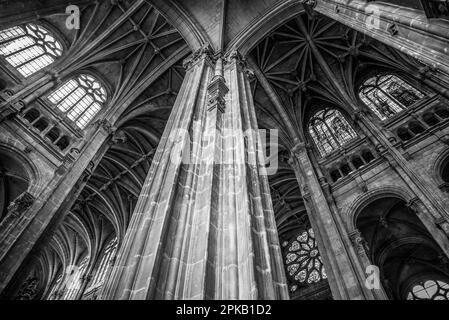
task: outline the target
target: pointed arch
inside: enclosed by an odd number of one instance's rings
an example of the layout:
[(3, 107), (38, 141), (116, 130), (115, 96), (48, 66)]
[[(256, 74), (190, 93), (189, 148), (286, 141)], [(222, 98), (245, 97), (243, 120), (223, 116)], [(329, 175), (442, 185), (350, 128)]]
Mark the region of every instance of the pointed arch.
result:
[(40, 24), (28, 23), (27, 24), (11, 27), (0, 31), (0, 55), (25, 78), (49, 66), (62, 56), (64, 49), (62, 42), (49, 28)]
[(394, 74), (385, 74), (379, 73), (365, 80), (359, 89), (359, 97), (366, 106), (381, 120), (385, 120), (405, 110), (426, 96), (426, 93), (416, 88), (401, 77)]
[(308, 132), (321, 156), (323, 157), (343, 146), (358, 136), (357, 134), (340, 111), (334, 108), (326, 107), (315, 112), (310, 119), (307, 126)]
[(61, 112), (65, 114), (68, 119), (76, 124), (80, 129), (84, 129), (91, 120), (97, 115), (107, 102), (108, 95), (104, 85), (97, 77), (89, 73), (81, 73), (67, 80), (55, 90), (50, 93), (47, 98), (50, 102), (58, 108)]

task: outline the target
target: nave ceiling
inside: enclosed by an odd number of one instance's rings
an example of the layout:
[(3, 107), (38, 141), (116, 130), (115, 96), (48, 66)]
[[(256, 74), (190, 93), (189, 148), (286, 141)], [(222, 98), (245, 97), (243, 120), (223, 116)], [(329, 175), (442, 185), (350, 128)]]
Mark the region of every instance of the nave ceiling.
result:
[[(178, 30), (167, 21), (174, 20), (163, 1), (128, 1), (83, 1), (82, 31), (69, 31), (64, 27), (65, 15), (54, 15), (40, 18), (63, 33), (71, 60), (59, 62), (60, 71), (89, 70), (100, 76), (105, 83), (115, 112), (106, 111), (116, 124), (106, 150), (94, 165), (75, 204), (49, 244), (42, 252), (37, 271), (54, 278), (67, 260), (78, 264), (85, 255), (98, 256), (113, 237), (123, 239), (135, 205), (185, 73), (181, 63), (193, 49), (197, 49), (199, 43), (182, 38), (188, 30)], [(297, 230), (310, 227), (298, 182), (289, 163), (290, 151), (298, 139), (308, 141), (306, 126), (309, 117), (316, 109), (325, 105), (334, 106), (350, 114), (352, 110), (349, 102), (358, 103), (357, 87), (370, 70), (392, 69), (400, 73), (406, 73), (420, 64), (401, 53), (328, 18), (304, 11), (303, 7), (290, 1), (259, 0), (256, 11), (250, 1), (229, 0), (224, 8), (220, 0), (204, 1), (174, 1), (174, 16), (181, 13), (189, 17), (191, 25), (196, 26), (202, 35), (197, 38), (209, 42), (215, 50), (228, 49), (241, 42), (244, 35), (254, 46), (247, 49), (247, 63), (256, 76), (251, 80), (259, 127), (279, 130), (279, 169), (275, 175), (269, 177), (272, 199), (281, 240), (288, 240)], [(279, 21), (266, 15), (279, 11)], [(263, 35), (250, 28), (254, 25), (265, 31)], [(62, 6), (65, 1), (42, 1)], [(225, 21), (225, 28), (220, 30), (218, 21)], [(266, 25), (258, 24), (266, 18)]]

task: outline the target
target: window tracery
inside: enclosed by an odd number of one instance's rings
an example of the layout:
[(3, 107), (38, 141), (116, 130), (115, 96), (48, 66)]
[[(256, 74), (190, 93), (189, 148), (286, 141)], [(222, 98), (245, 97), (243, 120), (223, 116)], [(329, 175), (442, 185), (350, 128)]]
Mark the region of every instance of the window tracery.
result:
[(87, 125), (101, 109), (107, 98), (106, 90), (96, 78), (87, 74), (82, 74), (67, 81), (48, 96), (49, 101), (58, 107), (59, 110), (65, 113), (68, 118), (76, 124), (79, 128), (84, 129)]
[(71, 300), (75, 299), (77, 294), (81, 287), (82, 280), (88, 265), (89, 257), (85, 257), (81, 262), (77, 268), (69, 268), (71, 274), (67, 278), (65, 285), (65, 290), (61, 299), (64, 300)]
[(449, 284), (443, 281), (439, 280), (429, 280), (418, 283), (414, 286), (407, 296), (407, 300), (449, 300)]
[(357, 137), (357, 134), (339, 111), (331, 108), (326, 108), (316, 113), (311, 119), (309, 125), (309, 132), (316, 145), (321, 156), (324, 156), (341, 147), (353, 139)]
[(105, 250), (102, 258), (98, 268), (92, 281), (92, 283), (90, 287), (93, 288), (100, 286), (104, 283), (106, 276), (107, 271), (110, 269), (112, 261), (116, 252), (117, 248), (117, 238), (114, 238), (108, 245)]
[(395, 75), (377, 75), (364, 82), (364, 83), (360, 90), (359, 95), (362, 101), (382, 120), (389, 118), (398, 113), (406, 109), (424, 97), (425, 97), (425, 94), (407, 83)]
[(323, 264), (321, 256), (319, 253), (315, 237), (313, 230), (310, 228), (303, 231), (289, 242), (284, 242), (283, 244), (285, 255), (285, 262), (287, 273), (291, 280), (290, 291), (294, 292), (301, 286), (318, 282), (324, 279), (328, 279)]
[(53, 34), (40, 25), (30, 23), (22, 26), (17, 26), (0, 31), (0, 55), (5, 57), (6, 61), (19, 71), (25, 77), (29, 76), (51, 64), (63, 54), (63, 48), (60, 42), (56, 40)]

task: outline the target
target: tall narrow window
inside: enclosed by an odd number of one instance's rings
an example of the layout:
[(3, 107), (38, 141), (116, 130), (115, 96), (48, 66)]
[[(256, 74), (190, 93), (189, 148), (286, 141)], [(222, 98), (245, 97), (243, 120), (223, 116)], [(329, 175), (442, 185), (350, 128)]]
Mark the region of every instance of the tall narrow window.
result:
[(61, 299), (64, 300), (74, 300), (78, 292), (81, 288), (82, 277), (84, 276), (88, 264), (89, 258), (85, 257), (81, 262), (78, 267), (79, 268), (74, 268), (70, 270), (71, 274), (66, 278), (65, 289), (64, 293)]
[(77, 125), (81, 129), (85, 128), (86, 126), (101, 109), (107, 98), (106, 91), (97, 79), (90, 75), (82, 74), (74, 78), (70, 79), (48, 96), (48, 98), (53, 104), (57, 106), (59, 110), (65, 113), (67, 117)]
[(409, 107), (424, 97), (426, 95), (401, 79), (394, 75), (378, 75), (367, 80), (360, 89), (359, 95), (362, 101), (382, 120), (384, 120)]
[(25, 78), (32, 74), (53, 63), (56, 59), (62, 55), (63, 50), (62, 46), (49, 31), (42, 26), (30, 23), (22, 26), (18, 26), (0, 31), (0, 55), (5, 57), (6, 61), (18, 70)]
[(311, 119), (309, 123), (309, 132), (317, 147), (321, 155), (324, 156), (347, 143), (357, 136), (355, 132), (340, 112), (334, 109), (326, 108), (316, 113)]
[(58, 298), (58, 289), (60, 289), (60, 285), (62, 280), (62, 273), (60, 273), (56, 279), (55, 283), (53, 284), (52, 289), (51, 289), (49, 294), (48, 295), (48, 300), (57, 300)]
[(116, 252), (117, 248), (117, 238), (114, 238), (107, 246), (105, 250), (101, 260), (91, 284), (87, 290), (86, 289), (86, 294), (95, 289), (103, 285), (108, 271), (111, 267), (112, 260)]

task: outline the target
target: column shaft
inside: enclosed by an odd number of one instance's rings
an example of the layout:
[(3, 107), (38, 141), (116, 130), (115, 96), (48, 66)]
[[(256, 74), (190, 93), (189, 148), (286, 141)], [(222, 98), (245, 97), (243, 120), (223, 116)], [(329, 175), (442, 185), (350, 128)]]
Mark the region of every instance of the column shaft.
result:
[(196, 54), (188, 70), (143, 188), (124, 242), (118, 254), (118, 260), (105, 288), (104, 297), (108, 299), (287, 299), (288, 294), (281, 254), (263, 159), (259, 149), (260, 141), (258, 135), (243, 135), (246, 130), (257, 130), (254, 107), (247, 78), (237, 58), (228, 60), (221, 75), (220, 58), (215, 69), (215, 60), (203, 50), (201, 54)]

